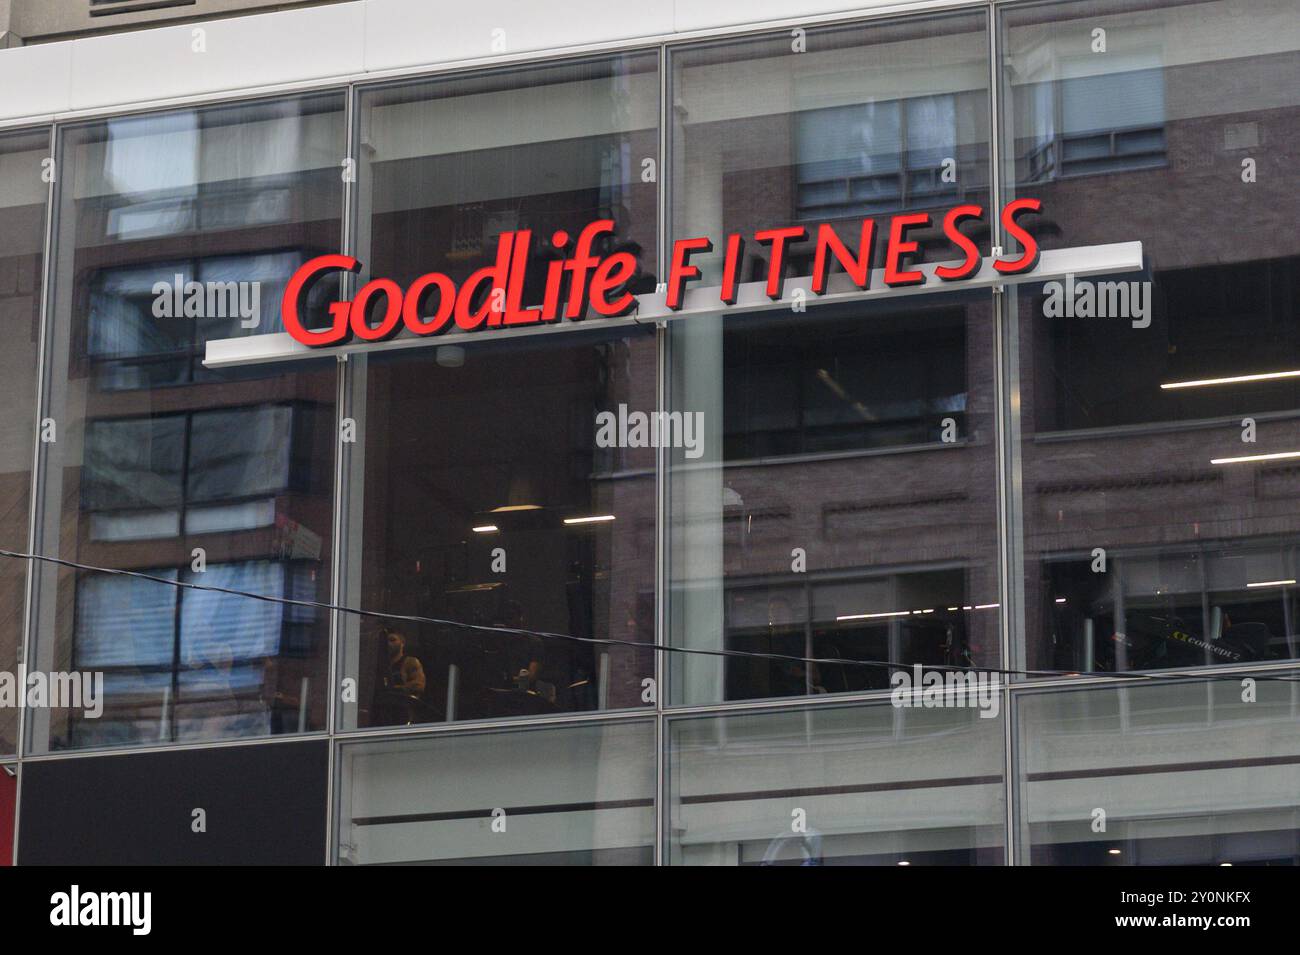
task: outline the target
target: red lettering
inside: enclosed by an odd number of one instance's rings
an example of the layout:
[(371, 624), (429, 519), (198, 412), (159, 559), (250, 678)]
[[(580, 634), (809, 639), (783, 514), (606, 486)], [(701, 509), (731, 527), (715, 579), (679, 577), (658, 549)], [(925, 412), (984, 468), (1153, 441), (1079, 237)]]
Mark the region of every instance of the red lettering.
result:
[(1007, 233), (1019, 243), (1022, 249), (1020, 258), (1013, 260), (1000, 259), (994, 262), (994, 268), (1001, 274), (1018, 274), (1030, 271), (1037, 267), (1041, 252), (1036, 240), (1017, 223), (1017, 216), (1023, 212), (1040, 212), (1042, 207), (1041, 200), (1030, 198), (1013, 200), (1005, 206), (1001, 215), (1002, 224)]
[[(390, 279), (374, 279), (362, 287), (351, 304), (349, 319), (352, 332), (356, 337), (365, 341), (382, 341), (394, 335), (400, 328), (399, 320), (402, 313), (403, 294), (399, 285)], [(379, 324), (373, 327), (369, 324), (373, 303), (382, 294), (386, 299), (385, 313)]]
[(784, 277), (784, 249), (787, 241), (804, 241), (807, 237), (807, 230), (802, 227), (788, 227), (755, 232), (755, 239), (758, 243), (771, 246), (765, 292), (770, 299), (777, 300), (782, 297)]
[[(407, 291), (402, 308), (403, 322), (410, 331), (417, 335), (435, 335), (445, 331), (452, 314), (456, 298), (456, 289), (453, 281), (445, 274), (434, 272), (421, 276), (415, 280)], [(437, 309), (433, 316), (423, 319), (419, 313), (423, 305), (422, 300), (433, 285), (437, 287), (439, 297)]]
[(961, 265), (953, 267), (940, 265), (935, 270), (936, 276), (943, 281), (963, 280), (969, 278), (979, 269), (981, 262), (979, 250), (975, 243), (960, 231), (959, 226), (962, 221), (972, 218), (978, 219), (983, 216), (982, 206), (972, 204), (956, 206), (945, 215), (943, 223), (943, 230), (949, 241), (963, 251), (966, 257)]
[[(614, 233), (614, 220), (605, 218), (586, 225), (575, 240), (563, 229), (551, 235), (542, 306), (522, 307), (532, 242), (532, 231), (504, 232), (498, 238), (494, 263), (472, 273), (459, 288), (447, 274), (432, 272), (417, 278), (405, 292), (391, 279), (374, 279), (362, 287), (351, 301), (334, 302), (327, 306), (333, 323), (325, 330), (310, 330), (304, 324), (301, 312), (312, 282), (333, 271), (360, 271), (358, 259), (343, 255), (322, 255), (303, 264), (291, 277), (281, 301), (282, 323), (293, 339), (311, 347), (335, 345), (355, 337), (368, 342), (387, 340), (405, 328), (418, 337), (440, 334), (454, 326), (462, 330), (584, 319), (589, 310), (602, 317), (622, 317), (635, 309), (637, 298), (629, 287), (639, 268), (635, 253), (624, 251), (601, 257), (595, 250), (602, 235)], [(817, 225), (811, 288), (818, 296), (826, 293), (832, 268), (841, 267), (857, 289), (869, 289), (875, 257), (875, 221), (863, 218), (856, 252), (828, 222)], [(925, 284), (926, 271), (903, 266), (906, 259), (920, 252), (919, 242), (907, 239), (908, 230), (932, 226), (931, 214), (919, 213), (892, 216), (885, 252), (884, 283), (892, 288)], [(984, 210), (979, 204), (963, 204), (946, 211), (942, 221), (943, 236), (964, 255), (960, 262), (936, 266), (933, 273), (944, 282), (966, 280), (979, 273), (982, 261), (978, 244), (961, 230), (964, 221), (983, 218)], [(1034, 270), (1042, 254), (1037, 242), (1019, 222), (1022, 213), (1041, 212), (1041, 201), (1028, 198), (1009, 202), (1001, 212), (1002, 229), (1023, 248), (1019, 258), (999, 258), (992, 264), (1000, 274), (1017, 274)], [(676, 312), (683, 307), (687, 283), (701, 278), (702, 270), (690, 262), (694, 255), (712, 253), (714, 245), (706, 236), (674, 241), (664, 306)], [(753, 238), (770, 249), (764, 293), (774, 301), (782, 298), (789, 246), (810, 238), (806, 227), (793, 226), (759, 231)], [(738, 298), (746, 245), (742, 234), (728, 234), (722, 266), (721, 302), (733, 306)], [(422, 315), (429, 294), (436, 291), (439, 300), (432, 315)], [(381, 300), (384, 314), (373, 325)]]
[(571, 274), (571, 280), (566, 317), (572, 320), (580, 320), (585, 317), (586, 275), (601, 261), (591, 252), (595, 237), (603, 233), (614, 231), (614, 222), (608, 218), (591, 223), (582, 230), (578, 237), (574, 253), (566, 265)]
[(725, 304), (732, 305), (737, 301), (739, 278), (744, 256), (745, 242), (744, 238), (738, 233), (728, 235), (725, 253), (723, 283), (719, 299)]
[(890, 287), (903, 287), (924, 284), (925, 274), (918, 270), (905, 270), (901, 268), (902, 259), (920, 250), (917, 242), (905, 240), (905, 235), (908, 228), (930, 226), (931, 218), (929, 214), (920, 213), (894, 216), (891, 221), (885, 266), (884, 283)]
[(506, 326), (538, 323), (541, 319), (541, 312), (538, 308), (524, 309), (520, 308), (524, 287), (527, 260), (530, 249), (531, 230), (521, 230), (515, 234), (509, 274), (507, 279), (505, 309), (503, 322)]
[[(487, 323), (491, 326), (499, 325), (504, 305), (503, 300), (499, 309), (493, 308), (495, 298), (503, 297), (514, 233), (506, 232), (499, 236), (496, 260), (493, 265), (475, 271), (463, 283), (457, 296), (454, 313), (456, 325), (462, 330), (471, 331), (479, 329), (490, 314), (495, 318)], [(473, 309), (473, 302), (479, 289), (485, 282), (490, 283), (488, 293), (482, 305), (477, 309)], [(496, 292), (497, 288), (503, 290), (499, 296)]]
[(681, 309), (683, 302), (684, 286), (686, 281), (699, 278), (701, 274), (699, 267), (689, 264), (689, 257), (698, 252), (707, 254), (713, 250), (713, 243), (706, 237), (679, 239), (674, 244), (668, 280), (668, 287), (665, 302), (666, 307), (675, 311)]
[(629, 313), (636, 304), (636, 297), (631, 291), (626, 291), (612, 302), (607, 299), (608, 293), (624, 285), (635, 273), (637, 265), (636, 259), (630, 252), (619, 252), (604, 260), (597, 268), (592, 278), (590, 294), (592, 306), (597, 313), (605, 317), (616, 317)]
[(818, 229), (811, 291), (819, 295), (825, 293), (831, 264), (829, 252), (848, 273), (855, 286), (864, 290), (868, 288), (872, 266), (874, 237), (874, 220), (863, 219), (858, 254), (856, 258), (844, 244), (830, 224), (821, 224)]
[(332, 271), (358, 271), (361, 265), (356, 258), (342, 255), (325, 255), (308, 260), (294, 273), (286, 287), (281, 304), (281, 321), (286, 331), (297, 341), (310, 347), (333, 345), (347, 340), (350, 334), (348, 320), (350, 305), (346, 302), (334, 302), (329, 309), (334, 322), (328, 330), (317, 332), (310, 331), (302, 323), (300, 309), (310, 285), (321, 276)]

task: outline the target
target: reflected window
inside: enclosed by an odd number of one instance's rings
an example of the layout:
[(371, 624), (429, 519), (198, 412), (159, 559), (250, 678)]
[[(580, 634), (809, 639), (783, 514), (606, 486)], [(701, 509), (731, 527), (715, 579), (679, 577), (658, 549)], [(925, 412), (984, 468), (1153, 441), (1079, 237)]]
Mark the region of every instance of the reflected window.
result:
[[(101, 271), (91, 283), (87, 351), (97, 388), (107, 391), (157, 388), (217, 378), (201, 366), (208, 338), (282, 332), (278, 307), (289, 279), (305, 259), (299, 251), (244, 256), (219, 256), (198, 260), (172, 260)], [(309, 310), (318, 295), (308, 300)]]
[[(158, 581), (127, 577), (86, 575), (80, 584), (72, 662), (74, 670), (104, 673), (104, 715), (96, 719), (70, 713), (70, 748), (307, 731), (312, 682), (303, 676), (297, 686), (286, 685), (285, 671), (301, 668), (312, 652), (310, 609), (199, 590), (174, 588)], [(161, 580), (254, 593), (271, 598), (289, 597), (313, 590), (315, 569), (309, 562), (257, 561), (208, 565), (204, 570), (156, 568), (139, 571)]]
[(1112, 56), (1105, 65), (1113, 72), (1093, 73), (1088, 61), (1072, 60), (1063, 64), (1072, 75), (1054, 81), (1016, 86), (1021, 108), (1033, 115), (1036, 134), (1016, 160), (1024, 169), (1024, 181), (1031, 182), (1082, 175), (1111, 173), (1162, 166), (1167, 163), (1165, 124), (1165, 76), (1161, 68), (1140, 68), (1140, 64), (1155, 57), (1123, 58), (1120, 63)]
[(955, 167), (945, 170), (944, 163), (957, 153), (956, 95), (945, 95), (804, 111), (796, 114), (798, 147), (796, 219), (824, 220), (867, 216), (957, 198)]
[[(83, 482), (83, 512), (89, 515), (92, 541), (137, 540), (250, 529), (276, 526), (276, 497), (307, 489), (312, 478), (306, 471), (310, 459), (304, 444), (319, 424), (320, 409), (312, 406), (269, 405), (140, 418), (88, 421)], [(321, 556), (318, 535), (313, 546), (304, 541), (313, 556)]]

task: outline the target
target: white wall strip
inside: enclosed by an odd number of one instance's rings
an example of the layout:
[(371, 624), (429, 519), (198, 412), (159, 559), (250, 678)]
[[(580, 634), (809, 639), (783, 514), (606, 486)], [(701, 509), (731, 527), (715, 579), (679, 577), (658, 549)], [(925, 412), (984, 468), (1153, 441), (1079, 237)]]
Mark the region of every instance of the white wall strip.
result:
[(182, 104), (187, 98), (261, 94), (311, 84), (354, 82), (453, 65), (501, 65), (546, 54), (560, 55), (640, 43), (645, 45), (743, 30), (974, 5), (974, 0), (663, 0), (572, 0), (561, 9), (531, 0), (479, 0), (470, 4), (433, 3), (428, 0), (356, 0), (349, 2), (115, 33), (0, 51), (0, 123), (40, 122), (92, 112)]

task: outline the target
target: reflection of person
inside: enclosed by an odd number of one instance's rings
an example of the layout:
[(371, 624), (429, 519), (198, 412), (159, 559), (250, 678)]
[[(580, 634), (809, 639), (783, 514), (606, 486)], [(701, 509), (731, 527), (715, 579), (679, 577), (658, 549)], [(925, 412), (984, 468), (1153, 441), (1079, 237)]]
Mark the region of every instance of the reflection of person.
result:
[(520, 688), (543, 697), (550, 703), (554, 704), (556, 699), (556, 688), (553, 684), (540, 679), (542, 664), (538, 659), (532, 659), (526, 668), (520, 670), (516, 678), (516, 685)]
[(387, 689), (416, 696), (422, 695), (426, 685), (426, 679), (423, 667), (418, 658), (406, 653), (406, 639), (404, 635), (395, 630), (385, 628), (383, 632), (387, 643), (388, 671), (384, 684)]

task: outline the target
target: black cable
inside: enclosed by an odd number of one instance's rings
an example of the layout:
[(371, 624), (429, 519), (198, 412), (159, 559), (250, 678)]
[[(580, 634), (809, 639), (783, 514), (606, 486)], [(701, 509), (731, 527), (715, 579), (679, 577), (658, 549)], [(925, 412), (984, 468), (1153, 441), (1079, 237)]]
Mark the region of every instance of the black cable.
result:
[[(485, 625), (418, 615), (373, 611), (325, 602), (252, 593), (233, 589), (164, 578), (136, 571), (85, 564), (59, 558), (0, 549), (0, 556), (16, 559), (42, 561), (81, 571), (134, 578), (185, 589), (223, 594), (282, 605), (298, 606), (350, 614), (361, 617), (433, 625), (518, 636), (557, 639), (596, 645), (622, 646), (645, 651), (651, 650), (709, 656), (750, 658), (788, 662), (859, 666), (908, 670), (911, 666), (895, 662), (838, 658), (821, 658), (753, 651), (681, 647), (613, 638), (585, 637), (546, 631)], [(977, 665), (923, 664), (924, 669), (995, 673), (1001, 676), (1102, 676), (1121, 680), (1144, 681), (1175, 678), (1186, 679), (1191, 674), (1121, 673), (1103, 671), (1009, 670)], [(1253, 678), (1300, 682), (1299, 678), (1250, 673)], [(1220, 674), (1209, 673), (1195, 677), (1241, 680), (1242, 674)]]

